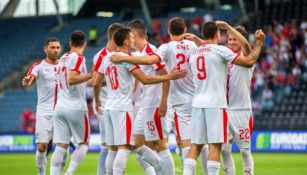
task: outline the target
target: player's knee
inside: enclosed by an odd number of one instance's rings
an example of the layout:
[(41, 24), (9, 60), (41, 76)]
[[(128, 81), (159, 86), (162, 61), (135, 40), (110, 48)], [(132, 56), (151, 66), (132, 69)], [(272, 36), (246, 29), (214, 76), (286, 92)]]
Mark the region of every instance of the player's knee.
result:
[(191, 141), (189, 140), (181, 140), (180, 143), (180, 147), (182, 148), (186, 147), (190, 147), (191, 145)]
[(44, 143), (41, 143), (37, 145), (37, 150), (40, 152), (46, 152), (47, 150), (48, 145)]
[(222, 155), (230, 155), (231, 153), (231, 149), (229, 149), (229, 147), (223, 145), (221, 151)]
[(153, 145), (155, 146), (157, 152), (160, 152), (167, 149), (168, 148), (167, 143), (163, 140), (156, 140), (158, 141), (153, 141)]
[(250, 149), (246, 149), (242, 148), (241, 147), (240, 152), (243, 158), (246, 157), (250, 156), (251, 154), (251, 150)]

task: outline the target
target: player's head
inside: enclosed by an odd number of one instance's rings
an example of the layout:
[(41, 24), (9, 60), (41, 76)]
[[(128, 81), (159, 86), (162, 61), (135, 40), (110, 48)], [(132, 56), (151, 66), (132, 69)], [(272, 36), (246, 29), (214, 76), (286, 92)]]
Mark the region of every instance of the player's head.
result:
[(124, 47), (128, 49), (129, 50), (133, 48), (134, 48), (134, 35), (132, 33), (130, 28), (125, 27), (118, 29), (114, 34), (114, 39), (113, 37), (115, 44), (119, 47)]
[(187, 29), (186, 26), (184, 19), (179, 17), (174, 17), (169, 20), (168, 28), (168, 32), (170, 35), (179, 36), (185, 33)]
[(108, 36), (108, 40), (112, 40), (115, 32), (117, 30), (120, 28), (124, 27), (124, 25), (120, 23), (115, 23), (111, 24), (108, 28), (107, 34)]
[(77, 30), (73, 32), (70, 37), (70, 45), (71, 47), (80, 48), (85, 48), (86, 46), (86, 34), (83, 32), (79, 30)]
[[(237, 39), (232, 33), (228, 32), (228, 46), (230, 47), (237, 52), (240, 51), (241, 51), (241, 44)], [(234, 28), (247, 39), (248, 39), (248, 34), (244, 27), (242, 26), (238, 26)]]
[(46, 55), (49, 59), (54, 60), (58, 59), (60, 55), (61, 47), (60, 42), (57, 38), (51, 37), (52, 38), (47, 38), (44, 45), (44, 50), (46, 54)]
[(132, 33), (134, 34), (135, 38), (135, 40), (142, 39), (146, 39), (147, 33), (147, 29), (146, 25), (144, 21), (140, 19), (136, 19), (128, 23), (128, 27), (130, 28)]
[(208, 40), (213, 40), (217, 43), (219, 36), (219, 31), (217, 26), (215, 22), (211, 21), (207, 21), (209, 22), (205, 22), (202, 27), (202, 32), (201, 32), (203, 39)]

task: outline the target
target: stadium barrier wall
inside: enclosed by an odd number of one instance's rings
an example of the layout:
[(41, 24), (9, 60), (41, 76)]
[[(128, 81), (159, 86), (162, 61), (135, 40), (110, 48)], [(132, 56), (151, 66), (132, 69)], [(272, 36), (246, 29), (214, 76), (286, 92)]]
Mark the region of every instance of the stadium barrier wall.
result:
[[(252, 135), (252, 140), (251, 147), (253, 152), (303, 152), (307, 153), (307, 130), (302, 130), (280, 131), (254, 131)], [(5, 133), (1, 133), (0, 136), (0, 153), (21, 152), (35, 152), (36, 148), (35, 143), (35, 139), (34, 134)], [(90, 146), (89, 151), (94, 152), (98, 152), (100, 149), (100, 135), (97, 133), (92, 133), (90, 139)], [(174, 152), (176, 149), (176, 141), (174, 133), (171, 133), (169, 139), (169, 146), (171, 151)], [(233, 145), (233, 151), (238, 152), (239, 150), (236, 144)]]

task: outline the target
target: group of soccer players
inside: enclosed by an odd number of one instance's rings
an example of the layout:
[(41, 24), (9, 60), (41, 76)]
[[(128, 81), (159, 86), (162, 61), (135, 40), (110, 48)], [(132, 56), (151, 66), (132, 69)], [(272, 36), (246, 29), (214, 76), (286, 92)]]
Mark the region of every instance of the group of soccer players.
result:
[[(99, 155), (97, 175), (109, 174), (120, 175), (125, 173), (128, 157), (131, 152), (135, 152), (138, 161), (147, 175), (175, 175), (175, 167), (173, 159), (168, 147), (168, 136), (171, 130), (175, 131), (179, 146), (182, 151), (182, 158), (184, 165), (184, 175), (192, 175), (196, 174), (197, 157), (201, 156), (204, 174), (211, 175), (219, 175), (220, 167), (220, 154), (222, 156), (225, 175), (235, 175), (234, 161), (231, 155), (231, 145), (235, 140), (239, 146), (243, 161), (245, 175), (254, 174), (254, 164), (250, 149), (250, 145), (253, 121), (252, 117), (250, 93), (250, 83), (254, 67), (265, 39), (264, 33), (260, 30), (255, 31), (256, 44), (253, 50), (246, 38), (247, 33), (242, 26), (234, 28), (222, 21), (204, 23), (202, 27), (202, 39), (186, 31), (187, 30), (184, 19), (177, 17), (169, 19), (168, 32), (171, 41), (158, 47), (148, 43), (146, 24), (141, 20), (133, 20), (126, 26), (116, 22), (108, 27), (108, 44), (93, 57), (93, 70), (88, 74), (83, 54), (86, 47), (86, 37), (82, 31), (76, 31), (71, 34), (70, 41), (71, 52), (66, 53), (58, 60), (60, 52), (60, 42), (54, 38), (48, 39), (45, 44), (46, 59), (36, 63), (32, 66), (23, 81), (24, 86), (30, 86), (36, 78), (38, 90), (37, 121), (36, 126), (36, 141), (37, 145), (36, 162), (39, 174), (45, 174), (47, 161), (46, 156), (47, 145), (52, 137), (56, 147), (51, 159), (50, 174), (58, 175), (63, 171), (68, 155), (68, 147), (71, 136), (78, 146), (72, 155), (71, 161), (66, 172), (67, 175), (72, 175), (87, 153), (89, 140), (89, 123), (87, 113), (85, 89), (86, 85), (94, 86), (94, 110), (99, 120), (99, 125), (101, 140), (101, 150)], [(218, 45), (219, 35), (219, 28), (228, 30), (228, 47)]]

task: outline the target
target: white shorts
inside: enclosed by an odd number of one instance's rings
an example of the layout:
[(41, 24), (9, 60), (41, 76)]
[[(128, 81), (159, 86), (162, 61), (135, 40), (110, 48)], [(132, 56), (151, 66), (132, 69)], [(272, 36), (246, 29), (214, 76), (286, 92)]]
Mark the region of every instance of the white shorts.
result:
[(173, 105), (173, 107), (169, 107), (167, 113), (167, 130), (169, 133), (171, 129), (172, 129), (174, 125), (176, 127), (174, 129), (178, 138), (178, 141), (185, 140), (190, 140), (191, 138), (191, 103), (185, 103), (187, 104)]
[(74, 143), (78, 144), (86, 142), (89, 142), (90, 133), (90, 129), (89, 120), (87, 114), (89, 112), (82, 110), (74, 110), (60, 107), (56, 107), (54, 114), (53, 122), (54, 126), (54, 130), (53, 143), (60, 143), (69, 144), (71, 137), (73, 137), (74, 141)]
[(52, 139), (53, 133), (53, 116), (51, 115), (45, 115), (37, 114), (36, 116), (35, 133), (35, 142), (38, 143), (50, 143), (48, 142)]
[(136, 116), (134, 121), (133, 134), (136, 135), (144, 135), (144, 128), (145, 124), (143, 116), (142, 118), (141, 110), (139, 110)]
[(141, 109), (143, 110), (139, 113), (142, 115), (144, 122), (144, 132), (145, 140), (148, 141), (152, 141), (161, 140), (167, 138), (168, 136), (166, 125), (166, 119), (165, 117), (161, 118), (159, 116), (159, 108), (148, 108), (146, 109)]
[(104, 115), (98, 114), (95, 115), (97, 116), (99, 123), (99, 129), (101, 141), (101, 144), (105, 144), (106, 143), (105, 132), (105, 124), (104, 119), (105, 121)]
[(105, 123), (106, 145), (134, 145), (134, 139), (132, 134), (134, 118), (133, 113), (132, 111), (125, 111), (109, 110), (104, 110)]
[(191, 142), (195, 144), (220, 143), (227, 143), (228, 141), (228, 118), (226, 109), (202, 108), (194, 108), (193, 106), (192, 111), (192, 122), (191, 126), (193, 129), (193, 133), (191, 137)]
[(253, 125), (253, 120), (252, 111), (249, 109), (245, 109), (247, 110), (228, 110), (229, 120), (229, 131), (230, 129), (229, 136), (229, 140), (234, 139), (234, 140), (240, 148), (242, 148), (249, 149), (251, 145), (251, 137)]

